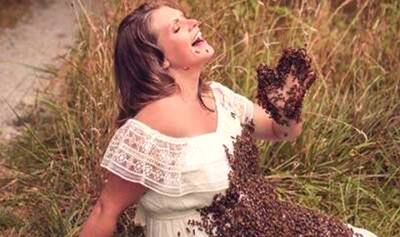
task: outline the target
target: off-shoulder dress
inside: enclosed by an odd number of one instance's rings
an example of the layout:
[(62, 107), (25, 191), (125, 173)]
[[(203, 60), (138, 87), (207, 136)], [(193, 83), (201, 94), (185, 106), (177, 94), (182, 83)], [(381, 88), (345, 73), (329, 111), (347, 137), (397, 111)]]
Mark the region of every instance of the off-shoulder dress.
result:
[[(196, 209), (211, 204), (214, 195), (225, 191), (229, 185), (228, 175), (230, 168), (225, 152), (224, 145), (229, 148), (229, 153), (233, 153), (233, 137), (240, 134), (242, 128), (240, 124), (250, 121), (253, 117), (254, 106), (252, 101), (236, 92), (219, 82), (209, 81), (216, 105), (217, 121), (217, 127), (216, 131), (192, 137), (177, 137), (168, 136), (133, 118), (128, 120), (124, 125), (117, 129), (108, 146), (101, 162), (102, 167), (126, 180), (139, 183), (150, 189), (142, 196), (138, 203), (135, 218), (135, 223), (144, 225), (146, 237), (174, 237), (179, 236), (183, 237), (190, 236), (204, 237), (208, 236), (205, 232), (199, 231), (196, 227), (195, 234), (186, 231), (188, 219), (200, 220), (200, 216)], [(363, 236), (376, 236), (363, 229), (353, 227), (358, 232), (367, 234)]]

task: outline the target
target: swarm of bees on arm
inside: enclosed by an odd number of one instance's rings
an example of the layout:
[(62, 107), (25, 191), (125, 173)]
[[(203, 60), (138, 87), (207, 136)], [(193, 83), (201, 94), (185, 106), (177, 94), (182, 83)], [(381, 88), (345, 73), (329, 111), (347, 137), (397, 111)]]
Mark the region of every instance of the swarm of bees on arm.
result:
[(283, 50), (283, 53), (279, 60), (275, 69), (267, 67), (267, 65), (261, 64), (257, 67), (257, 79), (258, 83), (257, 90), (257, 97), (258, 102), (275, 121), (279, 124), (288, 126), (290, 120), (300, 121), (303, 99), (307, 91), (316, 79), (315, 73), (311, 69), (311, 60), (306, 53), (305, 48), (296, 49), (288, 48)]
[(337, 219), (287, 201), (279, 200), (275, 189), (275, 185), (268, 181), (264, 177), (258, 168), (258, 150), (251, 135), (254, 131), (254, 124), (252, 120), (247, 124), (242, 124), (242, 134), (235, 137), (233, 154), (230, 154), (227, 147), (225, 145), (225, 151), (231, 167), (229, 174), (229, 186), (225, 193), (220, 193), (215, 195), (211, 204), (196, 210), (200, 213), (201, 221), (189, 220), (187, 225), (193, 227), (187, 231), (191, 236), (196, 234), (194, 227), (205, 232), (208, 236), (217, 237), (261, 237), (284, 236), (290, 237), (295, 236), (324, 237), (328, 236), (333, 237), (344, 237), (363, 236), (359, 234), (354, 235), (353, 230)]

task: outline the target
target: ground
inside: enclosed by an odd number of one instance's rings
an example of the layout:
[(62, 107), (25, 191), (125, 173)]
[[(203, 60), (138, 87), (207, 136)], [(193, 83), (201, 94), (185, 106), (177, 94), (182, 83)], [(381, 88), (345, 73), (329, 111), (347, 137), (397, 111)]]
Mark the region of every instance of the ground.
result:
[(12, 28), (3, 29), (0, 38), (0, 78), (2, 85), (0, 89), (0, 122), (1, 131), (0, 140), (8, 140), (16, 134), (15, 124), (16, 116), (10, 106), (19, 113), (34, 103), (34, 99), (36, 95), (36, 89), (44, 88), (51, 79), (46, 76), (46, 74), (37, 69), (41, 68), (45, 69), (46, 65), (52, 64), (56, 66), (60, 64), (59, 57), (67, 54), (69, 47), (73, 45), (74, 33), (77, 28), (77, 21), (71, 6), (65, 1), (54, 1), (44, 5), (34, 1), (30, 7), (32, 13), (23, 15), (23, 19)]
[[(27, 112), (34, 104), (39, 91), (43, 90), (53, 78), (51, 73), (45, 72), (47, 70), (61, 66), (63, 62), (63, 58), (68, 55), (69, 49), (73, 46), (75, 38), (79, 29), (79, 22), (77, 17), (80, 13), (79, 7), (76, 3), (72, 5), (73, 0), (48, 0), (32, 1), (28, 0), (14, 1), (6, 1), (0, 12), (0, 93), (0, 135), (0, 143), (5, 143), (17, 135), (21, 124), (17, 119), (17, 115), (24, 117), (23, 112)], [(99, 11), (99, 7), (94, 0), (87, 0), (81, 2), (91, 10)], [(0, 158), (0, 178), (7, 173), (6, 168), (2, 168), (3, 161)]]

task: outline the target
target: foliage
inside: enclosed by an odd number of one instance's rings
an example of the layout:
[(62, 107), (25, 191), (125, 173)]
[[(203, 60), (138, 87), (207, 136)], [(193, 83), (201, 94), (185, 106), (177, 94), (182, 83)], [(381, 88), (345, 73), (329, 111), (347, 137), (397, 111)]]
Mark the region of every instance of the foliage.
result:
[[(259, 63), (274, 64), (285, 47), (305, 47), (312, 60), (318, 79), (305, 97), (303, 132), (295, 142), (257, 142), (262, 158), (260, 164), (267, 178), (280, 182), (280, 193), (300, 204), (332, 214), (353, 225), (367, 228), (381, 236), (400, 236), (400, 100), (399, 63), (400, 59), (399, 26), (400, 5), (398, 1), (292, 1), (244, 0), (238, 1), (182, 0), (190, 16), (203, 20), (202, 34), (216, 50), (216, 57), (205, 69), (207, 79), (219, 81), (254, 101), (256, 86), (255, 69)], [(0, 231), (6, 236), (75, 236), (98, 196), (104, 175), (98, 164), (114, 131), (111, 122), (116, 112), (112, 64), (113, 41), (119, 20), (136, 5), (136, 1), (114, 0), (107, 1), (106, 12), (102, 19), (84, 14), (78, 43), (57, 74), (58, 84), (48, 87), (58, 93), (48, 91), (38, 101), (34, 116), (25, 125), (24, 133), (11, 143), (1, 148), (1, 155), (11, 172), (10, 176), (1, 179), (0, 216)], [(118, 236), (136, 236), (129, 209), (120, 218)]]

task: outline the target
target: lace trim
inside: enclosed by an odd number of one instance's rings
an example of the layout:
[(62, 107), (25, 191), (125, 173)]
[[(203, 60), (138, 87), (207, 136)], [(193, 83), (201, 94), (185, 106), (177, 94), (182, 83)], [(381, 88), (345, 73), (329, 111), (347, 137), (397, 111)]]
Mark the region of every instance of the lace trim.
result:
[[(200, 192), (219, 189), (228, 187), (228, 178), (229, 167), (222, 147), (214, 151), (207, 153), (208, 157), (203, 157), (205, 154), (205, 147), (199, 150), (198, 146), (202, 147), (206, 144), (193, 144), (189, 147), (187, 142), (173, 143), (166, 141), (156, 133), (150, 133), (134, 120), (127, 120), (129, 121), (116, 131), (109, 144), (100, 165), (104, 168), (126, 180), (139, 183), (158, 193), (169, 196), (181, 196), (193, 192)], [(194, 166), (190, 159), (202, 160), (201, 164)]]
[(111, 140), (100, 165), (110, 171), (129, 181), (138, 182), (147, 187), (161, 193), (176, 195), (181, 193), (181, 160), (187, 145), (186, 143), (172, 143), (164, 141), (150, 133), (147, 133), (139, 127), (133, 121), (129, 121), (117, 130)]
[(223, 100), (222, 104), (227, 108), (233, 110), (234, 115), (233, 116), (237, 115), (238, 119), (239, 119), (240, 123), (246, 123), (253, 119), (254, 107), (254, 105), (252, 101), (246, 97), (240, 94), (235, 92), (228, 87), (218, 82), (214, 81), (216, 85), (221, 91), (223, 95)]

